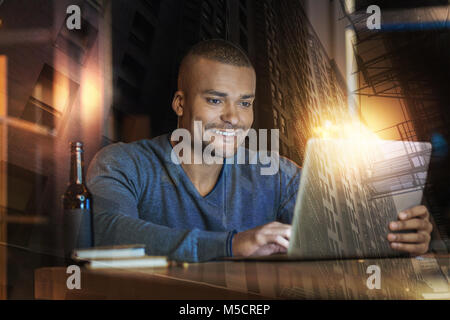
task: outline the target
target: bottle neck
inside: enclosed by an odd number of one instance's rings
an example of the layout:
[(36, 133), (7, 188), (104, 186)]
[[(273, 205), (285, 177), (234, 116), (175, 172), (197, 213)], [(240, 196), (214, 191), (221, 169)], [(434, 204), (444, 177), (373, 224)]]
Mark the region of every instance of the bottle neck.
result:
[(79, 149), (75, 150), (77, 151), (72, 151), (71, 154), (71, 165), (70, 180), (70, 184), (83, 184), (84, 182), (83, 178), (84, 176), (83, 168), (84, 164), (83, 157), (83, 151)]

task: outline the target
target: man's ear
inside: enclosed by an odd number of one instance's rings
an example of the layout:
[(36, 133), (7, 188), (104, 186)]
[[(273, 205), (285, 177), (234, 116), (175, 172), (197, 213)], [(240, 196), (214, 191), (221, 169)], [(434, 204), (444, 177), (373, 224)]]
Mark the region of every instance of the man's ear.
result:
[(184, 108), (183, 110), (184, 98), (184, 92), (182, 91), (176, 91), (173, 98), (172, 104), (172, 108), (179, 118), (180, 117), (183, 115)]

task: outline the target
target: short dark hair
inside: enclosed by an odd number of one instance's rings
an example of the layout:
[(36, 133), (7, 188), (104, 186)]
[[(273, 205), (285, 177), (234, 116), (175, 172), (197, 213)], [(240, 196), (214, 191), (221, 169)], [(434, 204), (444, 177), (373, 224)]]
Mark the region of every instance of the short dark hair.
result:
[(252, 64), (250, 60), (242, 48), (235, 44), (229, 41), (221, 39), (208, 39), (200, 42), (194, 45), (188, 50), (183, 59), (190, 55), (194, 55), (202, 57), (227, 64), (237, 66), (248, 67), (253, 68)]
[(185, 80), (186, 73), (188, 69), (188, 66), (191, 62), (193, 57), (201, 57), (226, 64), (233, 65), (233, 66), (254, 68), (250, 60), (244, 51), (238, 46), (228, 41), (221, 39), (208, 39), (200, 42), (192, 46), (183, 57), (180, 64), (178, 76), (178, 89), (180, 89)]

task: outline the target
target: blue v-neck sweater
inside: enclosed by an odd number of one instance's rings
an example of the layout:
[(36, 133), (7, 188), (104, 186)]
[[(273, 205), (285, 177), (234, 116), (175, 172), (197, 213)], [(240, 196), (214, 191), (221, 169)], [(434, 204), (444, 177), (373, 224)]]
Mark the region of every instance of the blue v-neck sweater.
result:
[(201, 196), (181, 166), (170, 161), (172, 148), (167, 134), (150, 140), (146, 139), (131, 143), (117, 143), (108, 146), (99, 151), (90, 164), (87, 176), (87, 186), (93, 196), (94, 238), (96, 246), (124, 244), (146, 244), (146, 254), (167, 256), (171, 259), (192, 262), (204, 261), (232, 255), (231, 241), (234, 234), (274, 221), (291, 224), (300, 177), (300, 169), (293, 162), (281, 157), (279, 171), (273, 175), (261, 175), (261, 164), (225, 164), (222, 169), (214, 189), (206, 196)]

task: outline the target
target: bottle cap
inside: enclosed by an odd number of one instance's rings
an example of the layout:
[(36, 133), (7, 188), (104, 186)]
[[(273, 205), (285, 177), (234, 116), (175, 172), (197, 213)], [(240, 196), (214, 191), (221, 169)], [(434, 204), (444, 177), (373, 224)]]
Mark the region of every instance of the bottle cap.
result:
[(83, 147), (83, 143), (78, 141), (72, 141), (74, 142), (70, 142), (70, 145), (72, 150), (77, 149), (82, 149)]

